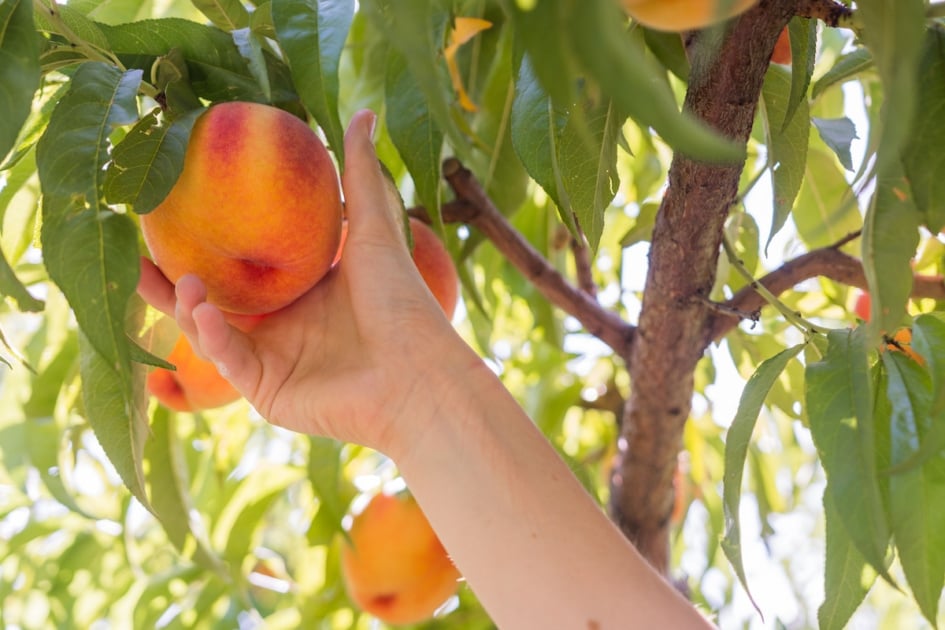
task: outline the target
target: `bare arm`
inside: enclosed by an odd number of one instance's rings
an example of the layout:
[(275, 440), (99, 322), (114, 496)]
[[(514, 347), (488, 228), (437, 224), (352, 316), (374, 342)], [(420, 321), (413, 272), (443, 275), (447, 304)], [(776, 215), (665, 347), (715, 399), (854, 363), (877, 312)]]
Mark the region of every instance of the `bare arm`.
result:
[(401, 222), (369, 141), (371, 115), (362, 112), (353, 120), (346, 138), (347, 170), (343, 177), (350, 231), (343, 260), (325, 279), (293, 305), (268, 317), (247, 333), (227, 323), (220, 311), (207, 303), (202, 283), (195, 277), (183, 277), (174, 291), (154, 268), (146, 265), (138, 291), (153, 305), (175, 315), (182, 329), (269, 421), (291, 429), (361, 443), (391, 455), (456, 564), (495, 622), (502, 628), (554, 628), (597, 629), (637, 627), (696, 628), (709, 624), (645, 562), (603, 513), (493, 373), (454, 331), (417, 273), (401, 233)]

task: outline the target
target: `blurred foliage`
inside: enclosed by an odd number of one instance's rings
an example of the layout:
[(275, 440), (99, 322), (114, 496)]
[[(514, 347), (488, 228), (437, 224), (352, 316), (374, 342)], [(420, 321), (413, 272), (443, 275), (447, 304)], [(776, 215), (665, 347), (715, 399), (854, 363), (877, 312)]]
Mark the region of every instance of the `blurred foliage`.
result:
[[(600, 302), (634, 323), (642, 296), (646, 252), (672, 153), (727, 160), (740, 152), (678, 110), (689, 70), (677, 37), (630, 26), (610, 1), (426, 0), (296, 1), (73, 0), (50, 11), (48, 1), (1, 0), (0, 10), (0, 292), (0, 467), (0, 625), (12, 628), (375, 628), (377, 623), (354, 608), (341, 585), (339, 554), (347, 514), (380, 489), (403, 485), (392, 462), (366, 448), (296, 435), (267, 425), (244, 401), (201, 414), (170, 413), (145, 398), (142, 386), (153, 314), (132, 298), (140, 250), (135, 214), (151, 210), (176, 178), (189, 125), (205, 104), (237, 99), (272, 103), (313, 120), (340, 163), (343, 124), (361, 107), (380, 111), (376, 147), (409, 204), (423, 204), (435, 214), (449, 195), (440, 179), (440, 158), (454, 154), (470, 167), (514, 227), (567, 277), (576, 277), (569, 244), (574, 233), (588, 238)], [(830, 279), (811, 279), (780, 296), (781, 306), (733, 330), (701, 360), (676, 483), (672, 558), (695, 600), (724, 627), (815, 626), (915, 627), (937, 620), (945, 571), (945, 319), (940, 301), (908, 299), (913, 272), (939, 276), (945, 269), (942, 140), (945, 123), (945, 25), (924, 18), (922, 0), (868, 0), (856, 6), (872, 38), (798, 19), (791, 24), (794, 69), (772, 66), (766, 79), (736, 207), (725, 232), (735, 256), (721, 256), (713, 299), (723, 300), (781, 262), (864, 229), (861, 255), (873, 298), (872, 325), (862, 325), (849, 310), (855, 291)], [(465, 304), (453, 323), (497, 373), (592, 493), (605, 504), (623, 400), (631, 388), (623, 363), (572, 319), (558, 311), (494, 249), (463, 225), (437, 224), (462, 270)], [(488, 628), (492, 624), (467, 587), (426, 628)], [(483, 18), (492, 24), (448, 55), (444, 55), (455, 16)], [(880, 334), (909, 324), (923, 366), (879, 342)], [(751, 609), (748, 587), (765, 620)]]

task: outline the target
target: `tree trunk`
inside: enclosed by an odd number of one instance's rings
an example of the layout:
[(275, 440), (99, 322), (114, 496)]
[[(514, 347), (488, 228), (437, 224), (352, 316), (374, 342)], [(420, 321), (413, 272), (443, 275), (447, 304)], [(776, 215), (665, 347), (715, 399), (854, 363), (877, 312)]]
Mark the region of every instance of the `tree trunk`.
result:
[[(672, 482), (684, 426), (690, 412), (695, 367), (711, 339), (711, 314), (707, 301), (715, 279), (724, 222), (736, 200), (743, 163), (724, 165), (700, 163), (677, 153), (671, 164), (668, 186), (653, 231), (642, 310), (630, 360), (631, 393), (624, 411), (617, 461), (612, 476), (611, 517), (659, 571), (669, 574), (669, 519), (673, 504)], [(693, 34), (686, 44), (692, 63), (684, 109), (741, 145), (748, 141), (765, 73), (775, 41), (795, 10), (796, 0), (761, 0), (758, 6), (732, 22), (724, 33), (705, 31)]]

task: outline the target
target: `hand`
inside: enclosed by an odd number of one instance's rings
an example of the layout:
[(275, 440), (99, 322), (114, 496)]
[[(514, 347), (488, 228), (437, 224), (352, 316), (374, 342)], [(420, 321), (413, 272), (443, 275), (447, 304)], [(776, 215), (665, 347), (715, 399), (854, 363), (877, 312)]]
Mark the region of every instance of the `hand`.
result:
[(416, 409), (431, 409), (431, 405), (411, 405), (412, 399), (437, 395), (428, 389), (449, 356), (465, 357), (471, 353), (452, 328), (417, 271), (405, 242), (400, 205), (390, 184), (380, 169), (370, 137), (374, 121), (374, 114), (363, 110), (354, 117), (345, 136), (346, 166), (342, 179), (349, 230), (343, 258), (316, 286), (292, 304), (252, 326), (246, 318), (226, 316), (207, 300), (204, 284), (193, 275), (182, 277), (175, 288), (148, 259), (143, 260), (138, 291), (147, 302), (174, 317), (197, 351), (215, 363), (220, 371), (270, 422), (298, 432), (328, 436), (369, 446), (393, 455), (406, 448), (411, 430), (405, 423), (420, 427), (431, 418), (417, 418)]

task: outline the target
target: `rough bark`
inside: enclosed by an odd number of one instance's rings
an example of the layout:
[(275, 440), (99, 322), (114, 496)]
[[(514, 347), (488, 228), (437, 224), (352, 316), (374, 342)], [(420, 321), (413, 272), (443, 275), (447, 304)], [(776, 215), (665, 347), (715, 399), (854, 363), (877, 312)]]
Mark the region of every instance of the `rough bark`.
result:
[[(672, 480), (684, 425), (691, 407), (694, 368), (705, 350), (707, 325), (714, 312), (706, 300), (714, 283), (724, 223), (736, 198), (743, 163), (724, 165), (701, 163), (677, 153), (671, 164), (667, 189), (653, 231), (642, 310), (629, 363), (631, 393), (624, 414), (617, 460), (612, 476), (611, 517), (659, 571), (669, 573), (669, 519), (673, 504)], [(730, 23), (723, 34), (705, 31), (692, 35), (687, 42), (692, 64), (684, 109), (736, 142), (745, 144), (750, 134), (763, 80), (776, 39), (797, 8), (795, 0), (762, 0), (758, 6)]]

